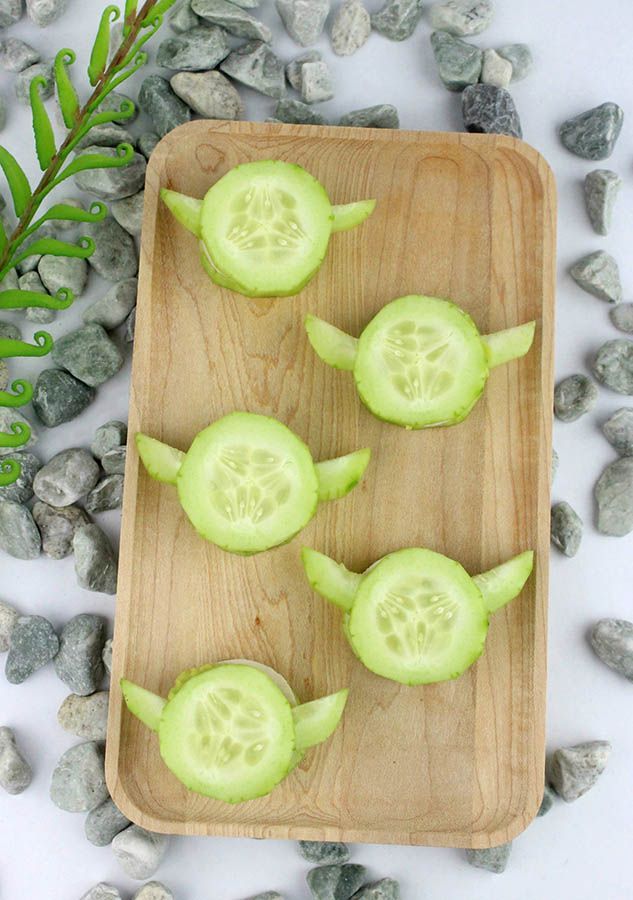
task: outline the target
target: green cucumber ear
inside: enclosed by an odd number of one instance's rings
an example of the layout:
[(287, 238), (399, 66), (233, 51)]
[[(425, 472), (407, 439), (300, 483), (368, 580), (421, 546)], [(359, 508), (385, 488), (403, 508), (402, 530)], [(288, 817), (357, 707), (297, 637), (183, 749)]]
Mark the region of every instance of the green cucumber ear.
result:
[(342, 564), (313, 549), (304, 547), (301, 552), (301, 559), (308, 579), (313, 589), (323, 597), (347, 612), (351, 609), (361, 580), (363, 576), (350, 571)]
[(200, 223), (201, 219), (202, 201), (177, 192), (162, 188), (160, 192), (161, 198), (176, 219), (186, 228), (197, 237), (200, 237), (201, 226)]
[(353, 371), (356, 359), (358, 347), (358, 340), (334, 326), (313, 315), (307, 315), (305, 321), (305, 327), (310, 342), (313, 348), (322, 361), (335, 368), (343, 370)]
[(129, 711), (154, 732), (158, 731), (161, 715), (166, 702), (163, 698), (125, 679), (121, 679), (120, 684), (124, 699)]
[(322, 461), (315, 464), (318, 481), (318, 495), (320, 501), (338, 499), (348, 494), (360, 481), (370, 461), (371, 451), (368, 447), (334, 459)]
[(482, 340), (486, 348), (489, 368), (493, 368), (526, 355), (530, 349), (534, 339), (536, 323), (533, 321), (528, 323), (488, 335), (482, 335)]
[(175, 484), (179, 470), (185, 457), (184, 453), (142, 433), (137, 433), (135, 437), (136, 444), (139, 455), (149, 475), (156, 480), (164, 483)]
[(526, 551), (488, 571), (473, 577), (473, 581), (481, 591), (487, 611), (492, 614), (512, 600), (516, 598), (523, 588), (533, 569), (534, 561), (534, 551)]
[(342, 205), (336, 205), (332, 207), (333, 214), (332, 233), (353, 229), (366, 220), (374, 211), (376, 204), (376, 199), (369, 199)]
[(292, 712), (295, 729), (296, 751), (300, 753), (328, 739), (335, 730), (340, 721), (348, 698), (349, 690), (345, 688), (335, 693), (307, 703), (294, 707)]

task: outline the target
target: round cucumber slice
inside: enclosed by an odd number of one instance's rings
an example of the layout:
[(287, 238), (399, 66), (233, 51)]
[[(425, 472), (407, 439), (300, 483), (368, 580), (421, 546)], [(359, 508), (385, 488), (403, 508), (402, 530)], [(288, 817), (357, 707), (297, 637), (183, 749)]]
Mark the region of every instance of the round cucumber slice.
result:
[(245, 554), (257, 553), (287, 542), (305, 526), (315, 513), (318, 501), (318, 480), (310, 452), (304, 443), (284, 425), (272, 418), (250, 413), (232, 413), (204, 429), (194, 440), (178, 473), (177, 486), (182, 506), (197, 531), (206, 539), (231, 552)]
[(333, 216), (331, 203), (323, 186), (311, 175), (299, 166), (281, 161), (268, 160), (239, 165), (222, 177), (207, 193), (203, 202), (201, 217), (201, 235), (216, 268), (224, 275), (242, 285), (253, 296), (282, 296), (296, 293), (317, 270), (325, 257), (332, 229)]
[(290, 768), (295, 747), (294, 727), (291, 707), (284, 695), (266, 674), (249, 665), (226, 664), (215, 666), (188, 679), (164, 708), (159, 727), (160, 751), (165, 764), (188, 788), (201, 794), (230, 803), (237, 803), (265, 795), (284, 778)]
[(299, 701), (294, 691), (286, 679), (278, 672), (265, 664), (249, 659), (230, 659), (222, 662), (225, 664), (231, 664), (248, 665), (266, 674), (281, 691), (284, 695), (292, 707), (299, 705)]
[(488, 614), (480, 591), (460, 564), (438, 553), (425, 549), (411, 548), (398, 551), (385, 557), (363, 577), (352, 608), (348, 625), (349, 638), (359, 658), (372, 671), (386, 678), (410, 685), (438, 682), (458, 677), (482, 654), (488, 627)]
[(379, 418), (412, 429), (459, 423), (468, 415), (484, 389), (489, 371), (486, 351), (477, 329), (470, 316), (451, 302), (436, 298), (412, 295), (397, 299), (383, 307), (361, 334), (354, 373), (359, 393), (366, 406)]
[(348, 698), (349, 690), (344, 689), (335, 693), (295, 707), (292, 712), (295, 727), (296, 747), (297, 751), (302, 751), (323, 742), (328, 739), (338, 726)]

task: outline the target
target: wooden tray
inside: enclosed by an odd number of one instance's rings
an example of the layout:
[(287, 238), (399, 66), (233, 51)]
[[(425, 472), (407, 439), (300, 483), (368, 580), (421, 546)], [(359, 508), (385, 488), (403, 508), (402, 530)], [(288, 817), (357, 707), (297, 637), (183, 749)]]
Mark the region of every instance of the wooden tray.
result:
[[(506, 137), (197, 121), (170, 134), (152, 156), (147, 176), (141, 274), (129, 425), (186, 450), (199, 429), (236, 408), (278, 416), (308, 442), (317, 460), (369, 445), (375, 454), (365, 481), (348, 498), (322, 506), (313, 522), (290, 544), (253, 558), (232, 557), (197, 537), (180, 508), (175, 491), (146, 477), (131, 442), (127, 469), (107, 761), (108, 785), (117, 804), (132, 820), (157, 832), (485, 847), (514, 838), (533, 819), (541, 800), (543, 784), (555, 226), (555, 192), (551, 171), (536, 150)], [(265, 661), (285, 675), (304, 700), (347, 686), (352, 690), (342, 727), (269, 797), (231, 807), (187, 792), (161, 763), (156, 737), (122, 709), (117, 679), (123, 675), (164, 695), (181, 669), (236, 656)], [(418, 688), (401, 687), (373, 675), (356, 661), (340, 631), (340, 613), (308, 588), (298, 556), (302, 544), (323, 550), (359, 571), (390, 550), (417, 545), (443, 551), (475, 574), (529, 547), (537, 550), (537, 570), (519, 599), (494, 617), (483, 660), (456, 682)], [(378, 422), (360, 405), (351, 376), (322, 365), (309, 346), (301, 322), (309, 310), (356, 335), (384, 303), (411, 292), (450, 297), (469, 311), (484, 334), (536, 318), (537, 342), (527, 358), (493, 372), (483, 399), (464, 424), (414, 433)], [(376, 196), (378, 210), (363, 228), (334, 236), (324, 268), (297, 299), (250, 301), (214, 287), (200, 269), (195, 239), (174, 221), (157, 197), (163, 185), (201, 198), (210, 184), (237, 163), (271, 157), (300, 163), (321, 180), (335, 203)]]

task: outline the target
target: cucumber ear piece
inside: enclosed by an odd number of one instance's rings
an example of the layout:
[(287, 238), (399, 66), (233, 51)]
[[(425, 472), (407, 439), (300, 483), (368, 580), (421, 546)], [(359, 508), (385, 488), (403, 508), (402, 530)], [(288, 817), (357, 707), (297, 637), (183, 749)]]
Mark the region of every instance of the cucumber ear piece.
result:
[(332, 207), (333, 216), (332, 227), (332, 233), (353, 229), (366, 220), (374, 211), (376, 204), (376, 199), (370, 199), (355, 202), (343, 205), (336, 205)]
[(178, 473), (185, 457), (184, 453), (142, 433), (137, 433), (135, 439), (139, 455), (149, 475), (156, 480), (164, 483), (175, 484)]
[(534, 561), (534, 551), (526, 551), (488, 571), (473, 577), (473, 581), (481, 592), (488, 612), (492, 614), (518, 596), (528, 579), (533, 569)]
[(335, 693), (307, 703), (294, 707), (292, 712), (295, 730), (296, 751), (300, 753), (328, 739), (335, 730), (340, 721), (348, 698), (349, 690), (345, 688)]
[(313, 348), (322, 361), (335, 368), (343, 370), (353, 371), (356, 359), (358, 347), (358, 340), (334, 326), (313, 315), (307, 315), (305, 321), (305, 327), (310, 342)]
[(316, 463), (315, 468), (318, 480), (318, 495), (320, 501), (338, 499), (348, 494), (360, 481), (370, 461), (371, 451), (368, 447), (337, 458)]
[(200, 237), (201, 226), (200, 223), (201, 219), (202, 201), (198, 199), (164, 188), (160, 192), (161, 198), (176, 219), (186, 228), (197, 237)]
[(301, 559), (308, 579), (313, 589), (326, 599), (347, 612), (351, 610), (361, 579), (362, 575), (349, 571), (344, 565), (308, 547), (304, 547), (301, 552)]
[(482, 335), (482, 340), (486, 348), (489, 368), (493, 368), (526, 355), (530, 349), (534, 339), (536, 323), (533, 321), (528, 323), (488, 335)]
[(121, 679), (120, 684), (124, 700), (130, 712), (153, 731), (157, 733), (162, 712), (166, 702), (163, 698), (125, 679)]

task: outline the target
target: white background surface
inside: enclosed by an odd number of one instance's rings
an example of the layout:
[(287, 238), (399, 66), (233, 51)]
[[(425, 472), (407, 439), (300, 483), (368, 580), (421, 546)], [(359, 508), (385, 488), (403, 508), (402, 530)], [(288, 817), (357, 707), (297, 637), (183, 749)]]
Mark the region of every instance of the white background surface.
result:
[[(612, 740), (612, 759), (597, 788), (573, 805), (560, 803), (516, 840), (506, 874), (496, 876), (468, 867), (460, 850), (356, 846), (352, 860), (365, 864), (374, 878), (390, 875), (400, 880), (404, 900), (568, 900), (626, 900), (633, 895), (631, 868), (633, 757), (632, 686), (600, 663), (586, 644), (587, 628), (604, 615), (633, 618), (633, 536), (619, 539), (598, 536), (593, 523), (592, 485), (614, 454), (600, 432), (600, 423), (626, 399), (602, 389), (597, 410), (576, 423), (555, 425), (555, 445), (562, 460), (552, 496), (571, 502), (587, 526), (581, 550), (573, 561), (552, 552), (550, 616), (548, 747), (590, 739)], [(525, 40), (534, 49), (535, 69), (526, 80), (512, 87), (527, 140), (544, 154), (555, 170), (559, 189), (559, 276), (557, 318), (557, 377), (585, 370), (587, 361), (602, 341), (618, 336), (608, 318), (608, 305), (580, 291), (565, 272), (578, 256), (605, 247), (619, 259), (626, 298), (633, 299), (632, 144), (633, 80), (633, 6), (629, 0), (498, 0), (495, 25), (474, 41), (484, 47)], [(0, 723), (13, 725), (36, 773), (32, 787), (19, 798), (0, 793), (0, 897), (4, 900), (75, 900), (100, 879), (113, 882), (128, 898), (136, 887), (120, 871), (109, 848), (96, 849), (83, 837), (83, 816), (61, 812), (47, 799), (50, 776), (58, 756), (76, 740), (58, 727), (55, 712), (67, 692), (49, 666), (18, 687), (0, 680)], [(357, 55), (347, 60), (333, 57), (324, 38), (319, 45), (331, 61), (337, 83), (337, 97), (322, 108), (333, 118), (349, 110), (382, 101), (397, 104), (404, 128), (440, 130), (461, 129), (459, 97), (440, 86), (429, 46), (429, 26), (424, 20), (410, 41), (395, 45), (375, 33)], [(303, 880), (308, 867), (290, 843), (267, 841), (176, 838), (157, 876), (171, 887), (177, 900), (236, 900), (274, 887), (291, 900), (307, 896)], [(555, 128), (561, 120), (606, 100), (616, 101), (626, 110), (624, 129), (612, 158), (605, 164), (625, 178), (611, 235), (603, 239), (592, 233), (584, 209), (580, 182), (593, 166), (567, 153), (559, 144)], [(26, 612), (44, 614), (58, 627), (78, 612), (93, 611), (113, 617), (114, 601), (77, 588), (71, 560), (22, 562), (0, 558), (0, 594)], [(109, 418), (126, 417), (128, 367), (100, 390), (96, 403), (78, 419), (43, 436), (37, 451), (43, 459), (68, 446), (89, 444), (94, 428)], [(45, 56), (66, 45), (74, 47), (84, 63), (103, 3), (96, 0), (70, 0), (70, 9), (59, 22), (42, 32), (25, 20), (10, 31), (32, 42)], [(28, 111), (13, 104), (2, 140), (24, 163), (33, 156)], [(275, 50), (287, 60), (299, 51), (280, 28), (271, 0), (262, 0), (263, 17), (275, 28)], [(93, 277), (90, 292), (49, 329), (55, 337), (68, 331), (86, 305), (105, 289)], [(273, 102), (244, 90), (249, 118), (270, 116)], [(111, 536), (117, 536), (118, 514), (100, 516)], [(14, 76), (0, 73), (0, 91), (10, 96)], [(366, 0), (373, 12), (382, 0)], [(37, 361), (27, 371), (36, 372), (43, 364)]]

